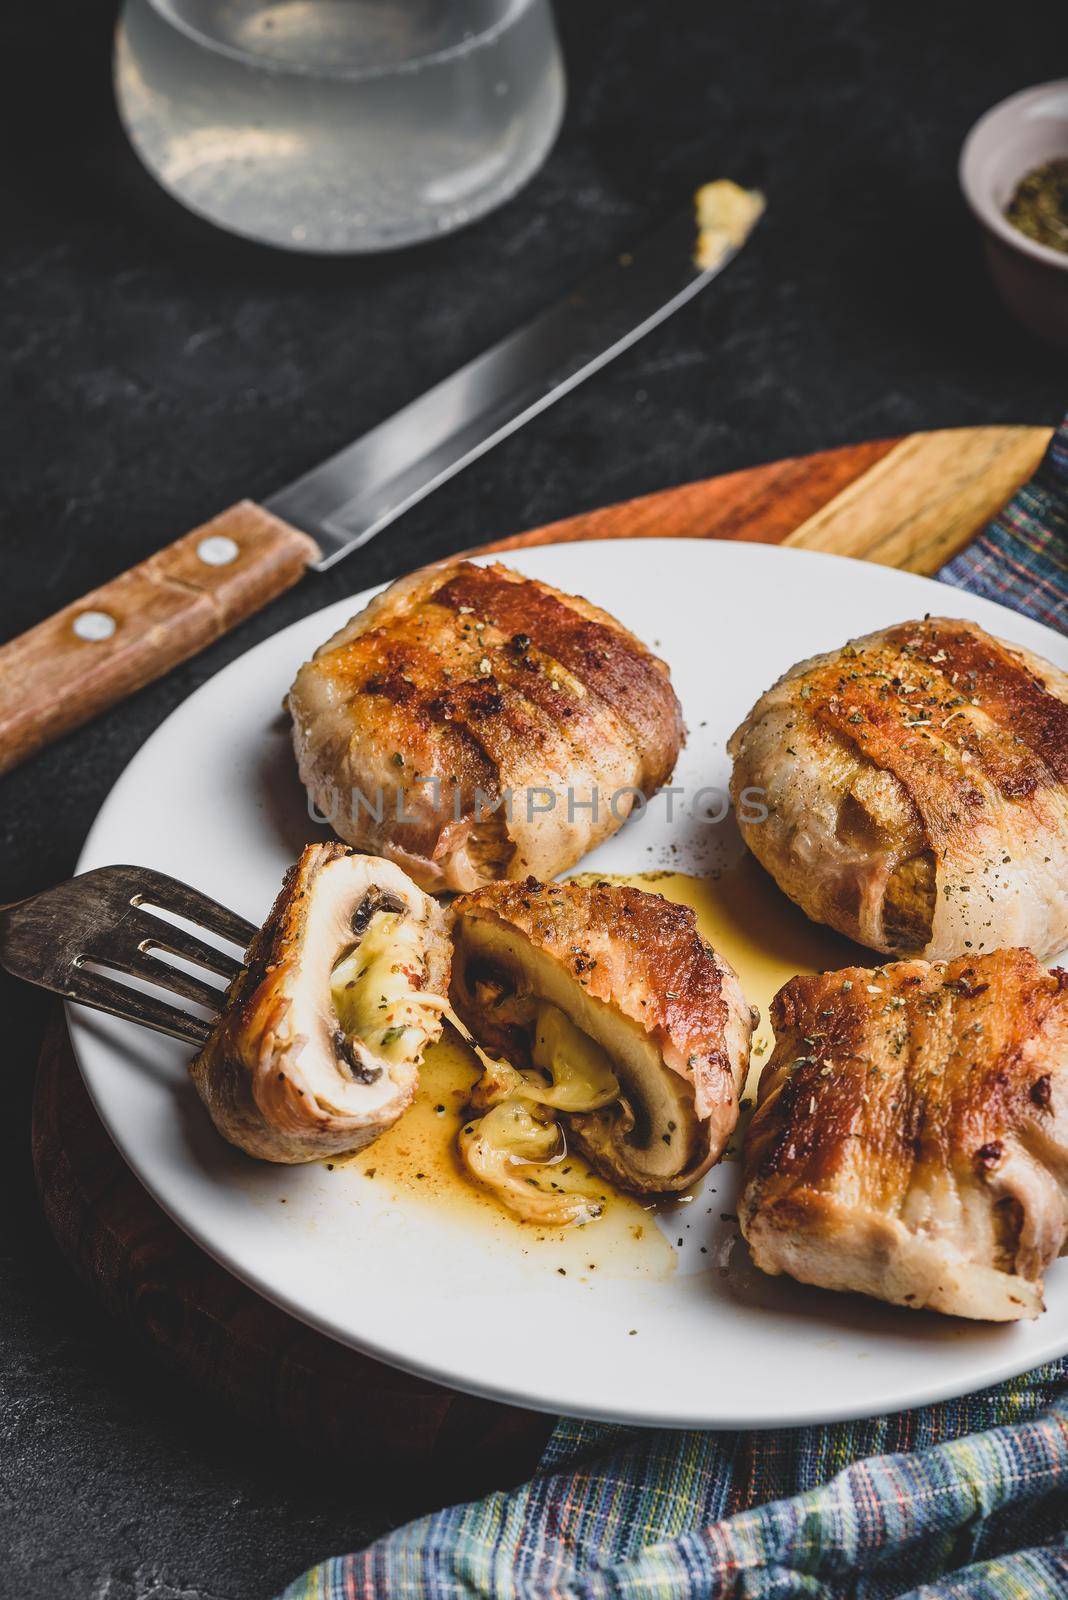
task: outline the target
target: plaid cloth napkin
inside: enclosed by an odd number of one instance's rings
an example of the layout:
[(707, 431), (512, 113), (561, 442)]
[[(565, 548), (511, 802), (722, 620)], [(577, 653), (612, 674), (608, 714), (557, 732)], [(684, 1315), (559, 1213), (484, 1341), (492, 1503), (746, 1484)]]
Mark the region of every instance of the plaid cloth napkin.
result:
[[(771, 1433), (650, 1432), (562, 1419), (530, 1483), (431, 1515), (397, 1530), (361, 1553), (327, 1560), (291, 1585), (280, 1600), (727, 1600), (1032, 1600), (1068, 1597), (1068, 1358), (977, 1395), (891, 1417)], [(943, 581), (1002, 602), (1068, 634), (1068, 416), (1037, 472), (976, 541), (938, 574)]]

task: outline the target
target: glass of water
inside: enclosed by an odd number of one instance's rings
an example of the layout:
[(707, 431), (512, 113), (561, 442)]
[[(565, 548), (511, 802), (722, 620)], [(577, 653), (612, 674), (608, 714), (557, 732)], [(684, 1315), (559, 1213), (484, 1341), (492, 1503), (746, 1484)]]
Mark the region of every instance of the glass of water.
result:
[(534, 174), (553, 143), (563, 111), (565, 79), (548, 0), (125, 0), (116, 36), (115, 81), (119, 112), (135, 151), (164, 188), (191, 210), (236, 233), (289, 249), (333, 253), (373, 251), (405, 245), (458, 228), (504, 201)]

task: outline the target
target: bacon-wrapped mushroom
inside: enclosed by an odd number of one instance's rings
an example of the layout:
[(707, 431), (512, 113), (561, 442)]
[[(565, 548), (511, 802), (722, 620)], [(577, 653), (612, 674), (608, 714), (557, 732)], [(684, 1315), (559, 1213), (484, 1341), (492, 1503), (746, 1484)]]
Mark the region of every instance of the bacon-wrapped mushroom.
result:
[(728, 744), (734, 759), (732, 789), (745, 842), (782, 888), (808, 915), (879, 951), (947, 958), (1019, 943), (1048, 958), (1068, 947), (1068, 675), (1029, 652), (998, 640), (967, 620), (931, 619), (897, 625), (795, 666), (759, 700)]
[(467, 1124), (460, 1147), (470, 1171), (522, 1214), (548, 1220), (556, 1204), (555, 1220), (587, 1220), (591, 1208), (558, 1191), (551, 1167), (540, 1173), (524, 1163), (545, 1162), (569, 1143), (623, 1190), (642, 1194), (681, 1191), (699, 1178), (720, 1155), (737, 1120), (754, 1019), (733, 971), (700, 936), (692, 909), (628, 886), (499, 882), (461, 898), (453, 906), (454, 960), (450, 994), (457, 1013), (485, 1049), (507, 1061), (492, 1063), (476, 1093), (474, 1109), (490, 1113)]
[(997, 1322), (1035, 1316), (1042, 1310), (1043, 1274), (1068, 1241), (1068, 972), (1044, 970), (1029, 951), (1010, 949), (944, 964), (905, 960), (873, 971), (861, 968), (790, 979), (771, 1004), (776, 1046), (761, 1076), (758, 1104), (745, 1143), (745, 1185), (739, 1212), (741, 1228), (759, 1268), (833, 1289), (853, 1290), (895, 1303)]
[(267, 920), (253, 942), (210, 1039), (191, 1065), (193, 1080), (220, 1134), (250, 1154), (274, 1162), (297, 1163), (361, 1148), (394, 1123), (413, 1099), (423, 1050), (440, 1035), (451, 955), (442, 908), (410, 882), (395, 864), (330, 844), (309, 846), (288, 876)]
[(587, 602), (497, 564), (485, 566), (459, 561), (428, 568), (401, 580), (379, 595), (301, 668), (288, 697), (300, 775), (318, 808), (345, 841), (396, 861), (427, 891), (470, 890), (495, 879), (550, 878), (567, 869), (622, 825), (640, 797), (652, 795), (671, 776), (683, 738), (681, 713), (666, 665), (611, 616)]

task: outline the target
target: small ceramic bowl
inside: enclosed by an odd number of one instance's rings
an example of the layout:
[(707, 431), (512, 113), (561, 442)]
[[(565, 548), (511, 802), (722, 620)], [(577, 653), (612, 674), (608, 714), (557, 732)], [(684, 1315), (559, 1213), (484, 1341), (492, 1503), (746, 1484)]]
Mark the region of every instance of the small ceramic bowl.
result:
[(1012, 226), (1003, 215), (1020, 180), (1035, 168), (1056, 157), (1068, 157), (1068, 79), (1062, 79), (1019, 92), (997, 104), (973, 126), (963, 146), (958, 172), (965, 198), (984, 229), (989, 266), (997, 288), (1008, 308), (1031, 332), (1068, 349), (1068, 254), (1043, 246)]

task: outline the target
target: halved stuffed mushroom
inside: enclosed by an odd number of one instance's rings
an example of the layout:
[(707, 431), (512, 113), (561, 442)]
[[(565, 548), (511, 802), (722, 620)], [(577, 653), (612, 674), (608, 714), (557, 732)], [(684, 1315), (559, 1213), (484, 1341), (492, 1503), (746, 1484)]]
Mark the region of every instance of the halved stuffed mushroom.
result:
[(362, 1148), (395, 1122), (413, 1099), (423, 1051), (440, 1034), (451, 961), (443, 910), (390, 862), (328, 844), (308, 846), (287, 875), (270, 915), (255, 939), (212, 1035), (191, 1066), (192, 1078), (220, 1134), (251, 1155), (274, 1162), (297, 1163)]
[(594, 1169), (632, 1193), (674, 1193), (694, 1183), (720, 1155), (736, 1123), (755, 1016), (746, 1003), (735, 973), (699, 935), (693, 910), (628, 886), (536, 883), (496, 883), (457, 900), (453, 907), (453, 969), (450, 994), (456, 1013), (486, 1050), (506, 1059), (488, 1062), (461, 1137), (461, 1155), (469, 1171), (512, 1209), (537, 1221), (588, 1221), (601, 1206), (596, 1197), (574, 1192), (559, 1180), (568, 1143), (579, 1149)]

